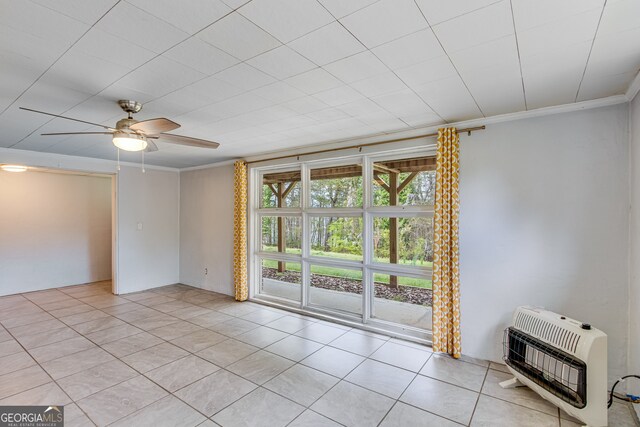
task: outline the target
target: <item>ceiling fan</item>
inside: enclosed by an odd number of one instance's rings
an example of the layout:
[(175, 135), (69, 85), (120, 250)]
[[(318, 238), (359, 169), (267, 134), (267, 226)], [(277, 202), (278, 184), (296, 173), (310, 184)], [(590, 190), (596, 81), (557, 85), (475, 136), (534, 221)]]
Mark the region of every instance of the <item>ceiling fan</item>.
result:
[(22, 107), (19, 109), (100, 127), (108, 130), (101, 132), (77, 132), (43, 133), (42, 136), (63, 135), (112, 135), (112, 143), (120, 149), (128, 151), (142, 151), (151, 152), (159, 150), (154, 141), (159, 141), (182, 145), (214, 149), (218, 147), (219, 143), (211, 141), (167, 133), (180, 127), (180, 125), (166, 118), (157, 118), (141, 121), (133, 120), (133, 114), (138, 113), (142, 108), (142, 104), (138, 102), (129, 100), (119, 100), (118, 104), (129, 116), (120, 120), (116, 123), (115, 128), (96, 123)]

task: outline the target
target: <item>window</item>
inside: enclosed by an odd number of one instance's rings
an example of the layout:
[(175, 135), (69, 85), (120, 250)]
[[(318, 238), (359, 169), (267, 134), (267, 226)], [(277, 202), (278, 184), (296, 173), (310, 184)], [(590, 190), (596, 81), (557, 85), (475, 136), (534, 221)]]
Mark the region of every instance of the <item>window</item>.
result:
[(254, 297), (289, 301), (298, 308), (326, 313), (422, 336), (431, 328), (431, 272), (433, 257), (433, 207), (435, 191), (435, 157), (426, 149), (410, 156), (359, 156), (340, 161), (304, 162), (288, 170), (263, 168), (252, 171), (253, 179), (260, 180), (252, 214), (255, 219), (254, 272), (258, 287), (252, 291)]

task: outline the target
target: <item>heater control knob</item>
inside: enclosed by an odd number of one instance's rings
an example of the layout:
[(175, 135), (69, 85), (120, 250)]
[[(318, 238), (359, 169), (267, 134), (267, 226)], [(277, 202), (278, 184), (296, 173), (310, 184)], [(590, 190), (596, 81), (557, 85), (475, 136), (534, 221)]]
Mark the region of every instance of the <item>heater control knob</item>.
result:
[(591, 330), (591, 325), (587, 323), (582, 323), (581, 328), (587, 330)]

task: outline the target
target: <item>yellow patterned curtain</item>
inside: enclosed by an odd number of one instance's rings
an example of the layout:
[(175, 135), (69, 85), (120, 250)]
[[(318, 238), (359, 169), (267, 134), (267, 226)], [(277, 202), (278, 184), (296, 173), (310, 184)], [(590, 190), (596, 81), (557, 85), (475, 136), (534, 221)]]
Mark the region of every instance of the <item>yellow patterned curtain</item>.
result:
[(247, 164), (243, 161), (236, 161), (234, 165), (234, 261), (234, 277), (235, 299), (239, 301), (244, 301), (248, 299), (247, 266)]
[(434, 239), (433, 248), (434, 252), (433, 269), (433, 323), (432, 328), (434, 352), (445, 352), (456, 358), (461, 357), (460, 308), (459, 258), (458, 234), (459, 212), (459, 138), (456, 128), (443, 128), (438, 130), (436, 169), (436, 188), (434, 212)]

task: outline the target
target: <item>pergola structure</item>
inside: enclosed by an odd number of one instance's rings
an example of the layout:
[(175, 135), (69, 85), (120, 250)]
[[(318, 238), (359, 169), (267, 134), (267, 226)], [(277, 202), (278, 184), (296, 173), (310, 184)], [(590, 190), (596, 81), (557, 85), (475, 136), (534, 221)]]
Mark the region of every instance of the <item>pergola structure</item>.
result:
[[(398, 206), (398, 196), (415, 178), (420, 172), (436, 170), (436, 157), (425, 157), (377, 162), (373, 163), (373, 178), (379, 186), (389, 193), (389, 206)], [(276, 197), (276, 207), (283, 207), (283, 201), (301, 179), (301, 171), (271, 173), (263, 175), (263, 185), (267, 185)], [(310, 169), (310, 180), (345, 178), (362, 176), (362, 165), (349, 165), (314, 169)], [(397, 218), (389, 217), (390, 263), (397, 264), (399, 259), (398, 248), (398, 223)], [(283, 218), (278, 216), (277, 223), (278, 240), (277, 245), (278, 252), (285, 252), (286, 246)], [(398, 276), (390, 276), (390, 287), (398, 288)], [(286, 268), (286, 262), (278, 262), (278, 272), (284, 272)], [(382, 178), (388, 174), (387, 182)], [(401, 174), (409, 174), (401, 178)]]

